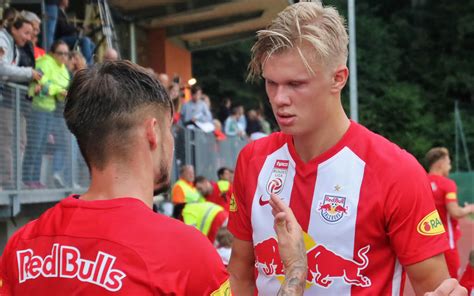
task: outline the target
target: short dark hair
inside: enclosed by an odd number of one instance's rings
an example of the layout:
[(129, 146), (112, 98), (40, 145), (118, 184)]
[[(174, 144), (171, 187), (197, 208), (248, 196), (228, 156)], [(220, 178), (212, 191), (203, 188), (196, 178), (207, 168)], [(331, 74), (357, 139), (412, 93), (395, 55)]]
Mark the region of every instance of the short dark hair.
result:
[(198, 85), (196, 84), (192, 86), (191, 89), (191, 95), (193, 95), (197, 93), (198, 91), (202, 91), (202, 88)]
[(441, 159), (448, 156), (449, 158), (449, 152), (447, 148), (443, 147), (434, 147), (428, 151), (425, 157), (425, 161), (428, 169), (430, 169), (432, 165)]
[(76, 136), (80, 150), (89, 168), (93, 166), (102, 170), (112, 154), (119, 156), (128, 156), (128, 149), (130, 138), (130, 132), (139, 122), (145, 112), (158, 116), (163, 116), (167, 110), (172, 115), (173, 110), (171, 102), (164, 87), (142, 67), (127, 61), (114, 61), (95, 65), (88, 69), (78, 71), (74, 77), (66, 98), (64, 114), (68, 128)]
[(65, 45), (68, 46), (67, 43), (62, 40), (58, 39), (59, 40), (54, 41), (50, 48), (50, 52), (53, 53), (55, 53), (57, 48), (61, 45)]
[(218, 169), (217, 174), (218, 178), (221, 179), (221, 178), (224, 174), (227, 169), (230, 173), (231, 171), (231, 169), (227, 167), (222, 167)]
[(195, 178), (194, 184), (195, 182), (195, 184), (204, 182), (208, 180), (206, 177), (202, 176), (198, 176), (196, 177)]
[(20, 16), (16, 16), (16, 17), (10, 20), (9, 19), (5, 25), (5, 26), (7, 30), (11, 35), (12, 32), (12, 28), (14, 28), (17, 30), (21, 29), (24, 25), (24, 24), (28, 24), (32, 26), (33, 26), (31, 22)]

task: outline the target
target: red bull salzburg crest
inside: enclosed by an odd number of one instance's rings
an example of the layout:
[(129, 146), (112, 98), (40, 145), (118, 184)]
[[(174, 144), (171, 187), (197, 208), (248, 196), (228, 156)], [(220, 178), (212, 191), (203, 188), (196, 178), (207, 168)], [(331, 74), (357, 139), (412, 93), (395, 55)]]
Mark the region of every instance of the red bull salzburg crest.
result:
[(319, 203), (318, 211), (321, 215), (325, 222), (333, 224), (340, 222), (342, 218), (346, 215), (348, 215), (349, 207), (345, 205), (346, 201), (346, 197), (337, 196), (333, 195), (325, 195), (323, 201)]
[(276, 160), (275, 164), (272, 171), (266, 186), (266, 190), (268, 194), (279, 194), (283, 189), (288, 170), (289, 166), (289, 160)]

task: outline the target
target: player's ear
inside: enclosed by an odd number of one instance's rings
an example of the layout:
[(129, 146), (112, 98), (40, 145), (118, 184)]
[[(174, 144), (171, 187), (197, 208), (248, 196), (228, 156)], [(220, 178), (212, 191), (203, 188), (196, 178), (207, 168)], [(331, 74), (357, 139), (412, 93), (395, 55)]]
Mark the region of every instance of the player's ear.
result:
[(332, 92), (341, 92), (345, 85), (346, 85), (349, 74), (349, 71), (346, 65), (341, 65), (337, 67), (333, 73), (332, 80), (332, 86), (331, 88)]
[(158, 131), (160, 127), (158, 126), (158, 122), (156, 118), (151, 118), (145, 121), (145, 134), (149, 145), (151, 150), (155, 150), (157, 148), (159, 139), (158, 138)]

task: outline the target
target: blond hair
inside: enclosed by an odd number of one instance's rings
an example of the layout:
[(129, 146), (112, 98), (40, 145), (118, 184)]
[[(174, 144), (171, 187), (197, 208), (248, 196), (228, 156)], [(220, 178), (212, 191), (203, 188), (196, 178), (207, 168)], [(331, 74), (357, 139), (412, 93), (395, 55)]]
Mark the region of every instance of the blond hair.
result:
[(428, 169), (430, 169), (434, 163), (435, 163), (439, 160), (449, 156), (449, 152), (447, 148), (443, 147), (434, 147), (428, 151), (425, 157), (425, 161)]
[[(316, 61), (326, 66), (332, 66), (335, 64), (346, 63), (348, 54), (348, 37), (345, 25), (345, 21), (335, 8), (328, 6), (324, 6), (319, 2), (302, 2), (291, 5), (277, 15), (277, 16), (267, 28), (257, 32), (257, 40), (252, 49), (252, 57), (249, 66), (249, 79), (253, 79), (261, 75), (264, 64), (272, 54), (282, 52), (291, 49), (296, 49), (309, 73), (314, 74), (310, 62)], [(302, 47), (308, 48), (312, 51), (307, 51), (303, 55)]]

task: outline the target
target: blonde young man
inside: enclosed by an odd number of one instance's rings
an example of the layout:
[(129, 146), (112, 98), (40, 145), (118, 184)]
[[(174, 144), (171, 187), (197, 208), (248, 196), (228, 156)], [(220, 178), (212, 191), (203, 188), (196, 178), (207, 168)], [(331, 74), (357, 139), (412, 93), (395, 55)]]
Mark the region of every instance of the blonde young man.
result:
[[(341, 105), (341, 93), (349, 74), (346, 66), (348, 37), (344, 25), (344, 20), (334, 8), (315, 3), (302, 2), (289, 6), (276, 17), (267, 29), (258, 32), (250, 68), (252, 77), (262, 75), (268, 96), (281, 131), (247, 145), (239, 155), (234, 180), (234, 194), (230, 209), (229, 229), (235, 236), (229, 267), (232, 291), (237, 295), (252, 295), (256, 291), (262, 295), (276, 295), (285, 270), (279, 256), (276, 236), (272, 226), (272, 212), (269, 202), (270, 195), (276, 194), (292, 209), (305, 234), (308, 269), (306, 280), (305, 295), (401, 295), (403, 291), (406, 270), (418, 296), (434, 290), (449, 276), (442, 253), (449, 247), (432, 198), (429, 183), (423, 169), (411, 155), (382, 137), (349, 120)], [(432, 295), (466, 295), (456, 280), (448, 280)]]
[(465, 204), (464, 208), (458, 204), (457, 195), (457, 187), (454, 181), (448, 178), (451, 167), (451, 162), (448, 149), (444, 147), (436, 147), (429, 150), (425, 157), (429, 171), (429, 180), (430, 180), (436, 207), (440, 215), (441, 220), (446, 229), (446, 234), (449, 241), (449, 249), (444, 254), (448, 268), (451, 277), (456, 278), (458, 277), (460, 266), (459, 254), (457, 248), (457, 241), (461, 235), (458, 224), (458, 220), (474, 212), (474, 204)]

